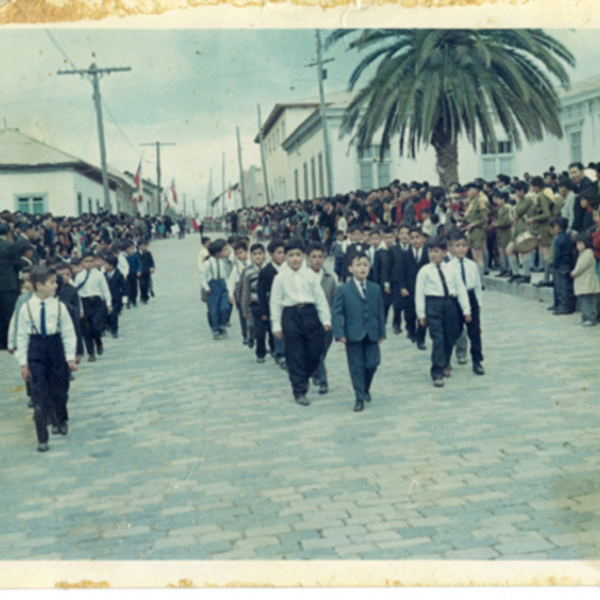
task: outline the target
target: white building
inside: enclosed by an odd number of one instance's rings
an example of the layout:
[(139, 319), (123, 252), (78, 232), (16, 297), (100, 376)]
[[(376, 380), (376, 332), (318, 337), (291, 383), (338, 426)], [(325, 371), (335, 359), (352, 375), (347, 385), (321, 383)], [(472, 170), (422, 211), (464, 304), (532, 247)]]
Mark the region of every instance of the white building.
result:
[(264, 192), (264, 186), (262, 169), (261, 169), (253, 165), (243, 172), (243, 184), (247, 207), (263, 207), (266, 203)]
[[(564, 132), (563, 139), (548, 136), (543, 142), (532, 144), (524, 142), (521, 150), (517, 150), (513, 140), (509, 139), (498, 124), (496, 129), (498, 144), (494, 152), (480, 142), (475, 150), (464, 137), (459, 143), (459, 180), (465, 182), (480, 176), (492, 182), (499, 173), (522, 177), (524, 173), (541, 174), (552, 165), (559, 172), (566, 169), (570, 162), (579, 161), (584, 163), (600, 161), (600, 74), (573, 85), (569, 91), (558, 89), (562, 107), (560, 117)], [(292, 199), (308, 199), (326, 195), (327, 183), (323, 135), (318, 101), (308, 101), (294, 104), (276, 104), (262, 127), (265, 141), (265, 160), (272, 203)], [(331, 147), (334, 193), (344, 193), (357, 189), (368, 190), (389, 184), (393, 180), (438, 182), (435, 151), (432, 147), (421, 147), (415, 160), (399, 155), (399, 138), (394, 138), (382, 163), (379, 159), (379, 144), (376, 138), (371, 149), (360, 155), (350, 141), (350, 135), (340, 139), (341, 118), (352, 96), (347, 92), (328, 94), (326, 112)]]
[[(42, 214), (47, 212), (61, 216), (78, 216), (84, 213), (97, 213), (104, 208), (104, 197), (101, 169), (78, 158), (28, 136), (16, 129), (6, 129), (0, 132), (0, 210), (19, 211), (31, 214)], [(130, 198), (134, 191), (133, 178), (109, 166), (109, 212), (122, 212), (133, 213), (134, 207)]]

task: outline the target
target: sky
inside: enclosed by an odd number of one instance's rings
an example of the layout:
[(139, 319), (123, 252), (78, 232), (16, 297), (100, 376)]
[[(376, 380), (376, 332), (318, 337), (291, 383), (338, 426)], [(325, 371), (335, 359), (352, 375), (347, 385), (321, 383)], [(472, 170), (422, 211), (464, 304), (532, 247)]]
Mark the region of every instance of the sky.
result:
[[(168, 184), (174, 177), (179, 197), (186, 193), (189, 210), (194, 199), (197, 210), (202, 210), (206, 202), (210, 170), (214, 169), (213, 190), (220, 193), (222, 152), (226, 155), (226, 184), (239, 181), (236, 135), (236, 126), (240, 128), (244, 169), (260, 163), (259, 147), (253, 141), (258, 129), (257, 106), (260, 102), (263, 122), (275, 104), (318, 97), (317, 69), (305, 67), (316, 57), (315, 30), (66, 30), (17, 29), (0, 32), (0, 55), (16, 59), (4, 62), (0, 72), (0, 129), (5, 118), (7, 125), (90, 162), (100, 165), (97, 130), (91, 82), (78, 76), (57, 74), (58, 69), (71, 70), (71, 62), (79, 69), (87, 68), (94, 62), (100, 67), (132, 67), (130, 72), (114, 73), (101, 79), (101, 91), (104, 104), (104, 123), (108, 163), (120, 170), (134, 172), (143, 158), (143, 176), (156, 180), (156, 153), (154, 147), (144, 148), (140, 144), (158, 141), (177, 143), (161, 150), (162, 182)], [(550, 30), (576, 56), (577, 64), (570, 74), (573, 83), (600, 73), (597, 57), (600, 44), (597, 30)], [(359, 56), (343, 41), (324, 54), (336, 60), (327, 65), (326, 93), (344, 90)]]

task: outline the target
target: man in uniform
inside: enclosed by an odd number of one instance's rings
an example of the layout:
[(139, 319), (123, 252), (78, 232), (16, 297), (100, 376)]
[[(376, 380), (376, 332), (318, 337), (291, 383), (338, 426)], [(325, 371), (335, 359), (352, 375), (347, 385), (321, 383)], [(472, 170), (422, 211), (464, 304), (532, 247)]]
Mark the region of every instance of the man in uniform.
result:
[(477, 263), (482, 283), (484, 272), (484, 261), (483, 254), (486, 247), (487, 237), (488, 216), (490, 209), (489, 201), (485, 193), (483, 193), (481, 184), (477, 182), (472, 182), (467, 185), (467, 191), (468, 205), (462, 221), (467, 224), (466, 230), (470, 247), (473, 255), (473, 260)]

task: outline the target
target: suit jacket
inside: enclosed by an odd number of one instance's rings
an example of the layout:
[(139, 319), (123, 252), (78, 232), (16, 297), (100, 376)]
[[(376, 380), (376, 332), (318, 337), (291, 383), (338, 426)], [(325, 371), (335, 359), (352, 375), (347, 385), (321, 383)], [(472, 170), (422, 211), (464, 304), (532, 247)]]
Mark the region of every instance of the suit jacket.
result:
[(270, 317), (270, 295), (274, 277), (276, 276), (278, 272), (270, 262), (266, 267), (261, 270), (258, 280), (257, 289), (258, 298), (261, 316), (265, 316)]
[(124, 276), (118, 268), (113, 271), (113, 274), (110, 278), (105, 274), (110, 293), (111, 295), (113, 311), (119, 311), (122, 307), (122, 298), (127, 295), (127, 289)]
[(402, 251), (398, 281), (400, 288), (406, 288), (413, 297), (415, 292), (417, 274), (422, 267), (429, 262), (428, 252), (426, 246), (421, 247), (421, 256), (419, 262), (417, 263), (413, 254), (414, 251), (412, 247), (406, 251)]
[[(386, 280), (388, 257), (388, 249), (377, 249), (375, 253), (375, 260), (372, 266), (369, 278), (368, 279), (379, 285), (382, 289)], [(370, 277), (372, 273), (373, 277)]]
[(336, 277), (324, 269), (323, 270), (323, 274), (321, 280), (321, 285), (325, 294), (328, 303), (330, 308), (332, 307), (333, 301), (336, 293), (337, 287)]
[(6, 292), (10, 291), (15, 292), (19, 292), (19, 286), (18, 273), (20, 269), (20, 260), (17, 251), (16, 246), (3, 238), (0, 238), (0, 292)]
[(399, 278), (400, 265), (402, 257), (402, 250), (400, 246), (394, 243), (387, 251), (387, 258), (384, 276), (384, 283), (387, 282), (391, 285), (398, 284)]
[(155, 264), (152, 255), (150, 251), (144, 252), (138, 252), (141, 264), (141, 273), (145, 275), (150, 274), (150, 270), (155, 268)]
[(361, 342), (366, 336), (372, 343), (385, 338), (384, 306), (381, 288), (376, 284), (367, 280), (365, 298), (363, 298), (353, 279), (338, 288), (334, 300), (332, 310), (332, 325), (335, 339), (346, 338), (348, 342)]
[(81, 314), (80, 299), (76, 288), (71, 284), (64, 284), (58, 293), (58, 298), (67, 308), (76, 329), (78, 328)]

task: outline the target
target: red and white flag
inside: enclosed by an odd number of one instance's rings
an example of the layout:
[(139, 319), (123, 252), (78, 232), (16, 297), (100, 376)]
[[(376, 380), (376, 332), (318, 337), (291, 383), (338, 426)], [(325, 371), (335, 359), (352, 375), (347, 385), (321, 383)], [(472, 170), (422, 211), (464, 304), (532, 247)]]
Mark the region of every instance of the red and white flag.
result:
[(232, 194), (232, 189), (233, 189), (231, 185), (229, 185), (228, 192), (228, 199), (230, 199)]
[(134, 184), (137, 191), (133, 196), (134, 200), (138, 202), (138, 203), (143, 201), (142, 178), (142, 163), (141, 158), (137, 170), (134, 177)]
[(175, 186), (175, 181), (173, 177), (170, 188), (172, 195), (174, 203), (177, 204), (177, 196)]
[(170, 209), (170, 205), (168, 195), (169, 194), (165, 193), (164, 198), (166, 206), (165, 205), (165, 210), (169, 210)]

